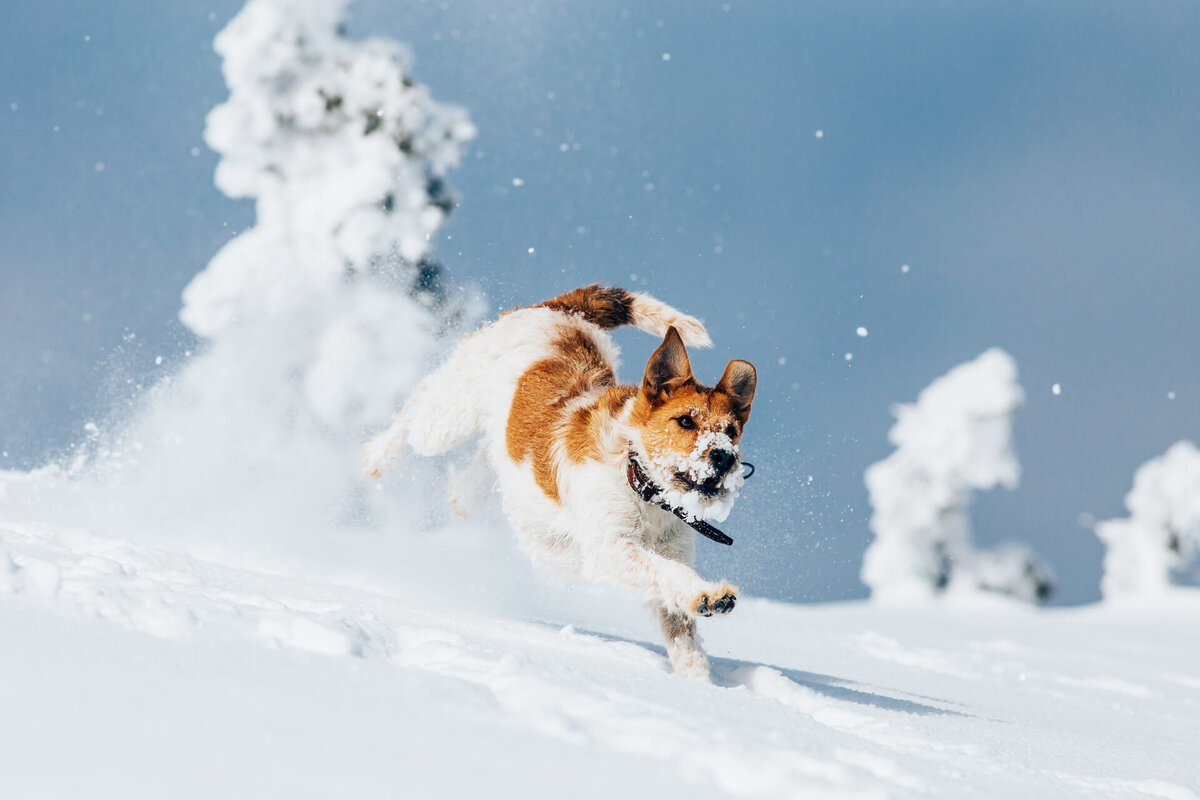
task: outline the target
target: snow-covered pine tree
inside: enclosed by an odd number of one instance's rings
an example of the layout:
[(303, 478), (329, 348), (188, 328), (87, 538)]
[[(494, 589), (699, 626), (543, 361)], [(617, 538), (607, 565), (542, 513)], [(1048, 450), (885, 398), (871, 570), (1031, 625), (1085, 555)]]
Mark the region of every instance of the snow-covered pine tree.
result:
[(1141, 465), (1135, 473), (1133, 485), (1125, 500), (1130, 517), (1103, 521), (1094, 530), (1107, 547), (1101, 588), (1105, 599), (1165, 594), (1172, 585), (1200, 585), (1200, 450), (1191, 441), (1181, 441), (1169, 448), (1164, 454)]
[(349, 0), (251, 0), (215, 38), (230, 96), (208, 116), (205, 141), (220, 154), (216, 185), (230, 197), (255, 200), (256, 223), (226, 244), (186, 288), (180, 318), (207, 344), (173, 379), (158, 386), (120, 449), (132, 457), (117, 467), (143, 469), (143, 497), (162, 506), (174, 526), (188, 520), (170, 509), (186, 509), (207, 532), (227, 526), (285, 536), (335, 517), (363, 520), (388, 505), (419, 521), (426, 493), (414, 482), (408, 492), (366, 493), (360, 471), (360, 445), (367, 432), (385, 425), (399, 404), (461, 326), (481, 311), (479, 298), (447, 283), (431, 257), (432, 239), (455, 205), (444, 176), (458, 163), (475, 130), (464, 110), (435, 102), (410, 73), (411, 58), (403, 46), (385, 39), (350, 40), (342, 23)]
[(1000, 486), (1016, 487), (1020, 472), (1011, 437), (1013, 416), (1024, 400), (1013, 359), (1003, 350), (992, 348), (970, 362), (959, 365), (924, 389), (915, 404), (900, 404), (893, 409), (897, 422), (888, 433), (895, 452), (866, 469), (865, 479), (874, 512), (869, 524), (876, 537), (865, 553), (861, 576), (876, 600), (892, 601), (931, 596), (942, 592), (992, 591), (1031, 601), (1045, 600), (1053, 590), (1049, 571), (1026, 546), (1008, 544), (990, 552), (973, 547), (968, 511), (972, 493)]
[[(227, 244), (185, 290), (181, 319), (192, 331), (208, 339), (243, 336), (255, 342), (253, 330), (305, 322), (286, 371), (297, 388), (295, 412), (335, 429), (377, 425), (391, 410), (438, 333), (453, 325), (463, 313), (461, 299), (451, 299), (438, 267), (430, 261), (431, 239), (455, 205), (443, 178), (456, 165), (475, 130), (462, 109), (437, 103), (410, 76), (411, 57), (400, 44), (384, 39), (351, 40), (343, 34), (347, 0), (251, 0), (215, 39), (231, 97), (209, 114), (205, 141), (222, 156), (216, 175), (217, 186), (230, 197), (256, 200), (256, 225)], [(370, 381), (356, 376), (370, 369)]]

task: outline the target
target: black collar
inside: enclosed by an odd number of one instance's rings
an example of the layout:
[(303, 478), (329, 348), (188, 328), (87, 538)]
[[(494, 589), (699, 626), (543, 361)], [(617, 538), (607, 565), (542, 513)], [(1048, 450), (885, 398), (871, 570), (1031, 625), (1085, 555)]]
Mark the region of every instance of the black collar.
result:
[(635, 456), (631, 453), (627, 463), (627, 477), (630, 487), (642, 499), (672, 513), (702, 535), (721, 544), (732, 545), (733, 539), (718, 529), (702, 520), (691, 520), (683, 509), (671, 505), (661, 500), (662, 492), (649, 478), (642, 469)]

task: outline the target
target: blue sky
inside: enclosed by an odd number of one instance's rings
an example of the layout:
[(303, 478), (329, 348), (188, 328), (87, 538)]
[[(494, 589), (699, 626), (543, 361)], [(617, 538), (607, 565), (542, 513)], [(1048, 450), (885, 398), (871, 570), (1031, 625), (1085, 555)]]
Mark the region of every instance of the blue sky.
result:
[[(746, 445), (761, 470), (726, 527), (739, 543), (730, 553), (699, 543), (701, 566), (736, 575), (753, 591), (800, 601), (862, 596), (856, 573), (869, 535), (862, 469), (886, 454), (890, 404), (911, 400), (933, 377), (995, 345), (1015, 355), (1028, 396), (1015, 433), (1024, 471), (1021, 488), (978, 498), (976, 538), (1028, 540), (1059, 572), (1063, 603), (1097, 598), (1101, 548), (1079, 515), (1118, 516), (1135, 467), (1180, 438), (1200, 438), (1200, 79), (1200, 14), (1192, 4), (709, 3), (362, 2), (352, 7), (351, 33), (392, 35), (413, 46), (417, 74), (438, 99), (466, 105), (481, 134), (452, 180), (463, 201), (437, 250), (451, 274), (480, 284), (496, 309), (532, 302), (592, 280), (645, 289), (707, 320), (718, 347), (693, 357), (699, 376), (715, 379), (728, 358), (745, 357), (760, 368), (760, 391)], [(6, 9), (0, 44), (0, 429), (7, 466), (27, 466), (72, 440), (85, 421), (128, 394), (123, 382), (153, 379), (155, 358), (193, 345), (174, 320), (181, 288), (233, 232), (252, 223), (252, 208), (226, 199), (211, 186), (216, 158), (201, 142), (204, 115), (225, 93), (211, 39), (241, 3), (218, 0), (198, 6), (120, 0), (102, 5), (54, 1)], [(632, 379), (655, 344), (636, 332), (620, 336)]]

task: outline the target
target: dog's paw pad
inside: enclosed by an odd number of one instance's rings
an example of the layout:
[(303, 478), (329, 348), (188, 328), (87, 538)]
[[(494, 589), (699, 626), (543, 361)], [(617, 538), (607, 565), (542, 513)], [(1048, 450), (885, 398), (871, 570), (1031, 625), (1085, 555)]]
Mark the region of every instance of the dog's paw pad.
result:
[(736, 604), (738, 589), (726, 583), (722, 583), (709, 590), (700, 593), (692, 604), (692, 610), (694, 614), (707, 617), (726, 614), (732, 611)]
[(726, 594), (716, 600), (712, 605), (712, 610), (714, 614), (724, 614), (732, 611), (736, 603), (736, 595), (730, 594)]

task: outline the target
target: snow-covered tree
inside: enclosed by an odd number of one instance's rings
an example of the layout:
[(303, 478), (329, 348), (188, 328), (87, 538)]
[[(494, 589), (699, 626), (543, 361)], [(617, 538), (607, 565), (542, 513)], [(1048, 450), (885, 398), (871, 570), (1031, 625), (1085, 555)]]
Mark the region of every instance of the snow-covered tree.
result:
[[(444, 176), (457, 165), (475, 130), (463, 109), (435, 102), (410, 73), (411, 57), (401, 44), (378, 38), (355, 40), (345, 36), (343, 20), (349, 0), (250, 0), (215, 39), (230, 96), (208, 115), (205, 140), (221, 156), (215, 183), (229, 197), (255, 200), (256, 223), (226, 244), (186, 288), (180, 318), (207, 344), (173, 380), (160, 386), (120, 449), (148, 472), (171, 477), (143, 493), (162, 505), (212, 515), (240, 526), (257, 515), (273, 515), (271, 530), (282, 531), (335, 517), (365, 519), (383, 495), (365, 492), (359, 471), (360, 445), (366, 432), (383, 425), (463, 323), (481, 311), (477, 297), (448, 283), (431, 257), (433, 238), (455, 205)], [(394, 505), (404, 501), (404, 491), (387, 493)], [(409, 501), (422, 499), (415, 483)], [(421, 517), (410, 504), (406, 517)]]
[(185, 290), (181, 319), (192, 330), (205, 338), (245, 337), (247, 346), (257, 339), (256, 328), (284, 326), (296, 334), (283, 374), (299, 389), (295, 410), (331, 427), (374, 425), (389, 412), (440, 332), (462, 312), (460, 304), (448, 298), (438, 267), (428, 260), (432, 238), (454, 206), (443, 176), (456, 165), (475, 130), (462, 109), (437, 103), (409, 76), (411, 57), (400, 44), (384, 39), (351, 40), (343, 35), (343, 17), (349, 0), (251, 0), (215, 39), (231, 97), (209, 113), (206, 142), (222, 156), (216, 175), (217, 186), (230, 197), (256, 200), (257, 224), (227, 244)]
[(873, 510), (870, 526), (876, 537), (865, 553), (861, 576), (877, 600), (890, 601), (929, 596), (946, 591), (993, 591), (1032, 601), (1045, 599), (1052, 590), (1050, 574), (1027, 547), (1010, 543), (990, 552), (973, 547), (968, 513), (972, 493), (1000, 486), (1015, 488), (1021, 473), (1012, 442), (1013, 416), (1024, 400), (1014, 360), (1003, 350), (992, 348), (974, 360), (958, 366), (923, 390), (914, 404), (901, 404), (892, 409), (898, 420), (888, 433), (895, 452), (866, 469), (865, 478)]
[(1135, 473), (1133, 486), (1125, 501), (1130, 517), (1104, 521), (1096, 525), (1096, 533), (1106, 546), (1102, 592), (1106, 598), (1161, 595), (1174, 585), (1200, 585), (1200, 451), (1191, 441), (1181, 441), (1172, 446), (1164, 454), (1141, 465)]

